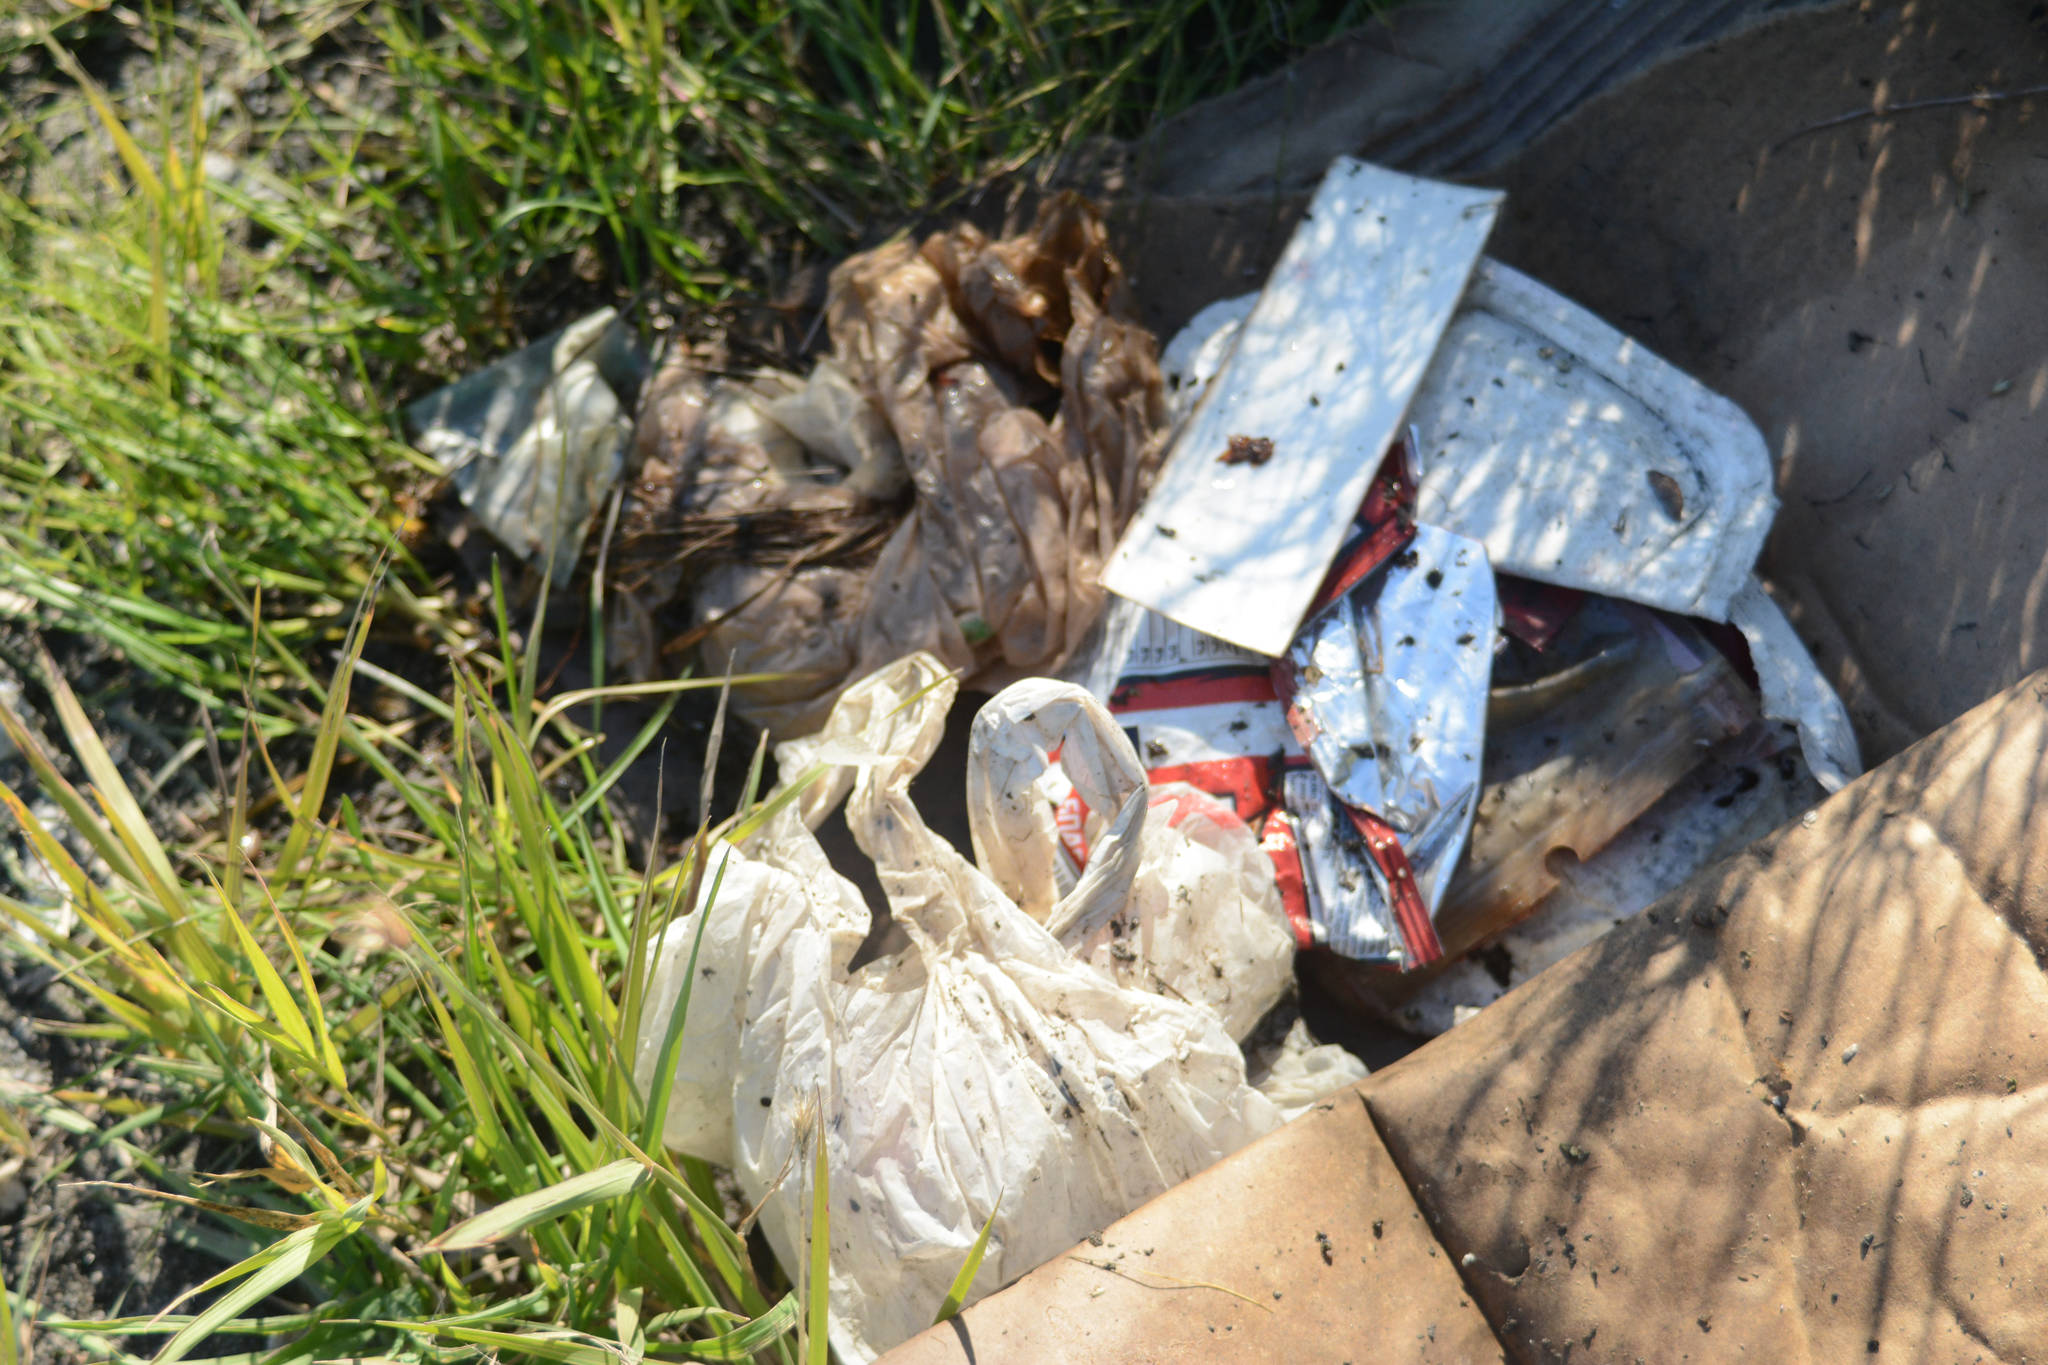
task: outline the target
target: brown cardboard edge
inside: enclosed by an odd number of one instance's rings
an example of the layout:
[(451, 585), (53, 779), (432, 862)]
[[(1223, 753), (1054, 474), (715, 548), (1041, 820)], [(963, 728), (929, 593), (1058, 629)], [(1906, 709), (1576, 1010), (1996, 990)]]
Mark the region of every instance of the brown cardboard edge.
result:
[(1065, 1360), (1133, 1362), (1299, 1360), (1477, 1362), (1505, 1359), (1499, 1344), (1407, 1189), (1356, 1090), (1345, 1090), (1302, 1117), (1142, 1207), (1069, 1252), (882, 1357), (888, 1365), (967, 1365)]

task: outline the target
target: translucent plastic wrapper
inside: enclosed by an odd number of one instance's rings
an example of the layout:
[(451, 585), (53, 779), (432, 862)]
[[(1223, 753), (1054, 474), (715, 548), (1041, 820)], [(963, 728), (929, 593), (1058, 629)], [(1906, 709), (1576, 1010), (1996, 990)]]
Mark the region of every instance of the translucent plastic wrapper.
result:
[(621, 520), (618, 630), (630, 666), (656, 673), (654, 612), (685, 592), (697, 640), (715, 668), (796, 675), (737, 693), (738, 708), (782, 738), (816, 728), (845, 682), (919, 649), (989, 686), (1060, 669), (1102, 609), (1099, 570), (1147, 487), (1165, 435), (1165, 403), (1152, 336), (1121, 316), (1122, 279), (1098, 219), (1079, 199), (1053, 200), (1027, 235), (991, 242), (970, 226), (854, 256), (834, 270), (826, 309), (832, 352), (804, 382), (783, 373), (714, 381), (681, 358), (655, 382), (635, 441), (643, 465)]
[[(714, 849), (710, 869), (723, 869), (716, 900), (674, 923), (658, 944), (635, 1071), (651, 1082), (685, 974), (695, 967), (664, 1135), (671, 1146), (732, 1167), (785, 1266), (803, 1263), (813, 1134), (826, 1142), (831, 1193), (833, 1343), (843, 1359), (862, 1362), (929, 1325), (985, 1220), (994, 1218), (974, 1297), (1012, 1279), (1281, 1122), (1281, 1110), (1248, 1081), (1236, 1031), (1263, 1016), (1289, 986), (1292, 943), (1266, 866), (1249, 831), (1212, 810), (1175, 814), (1156, 805), (1128, 739), (1094, 699), (1074, 686), (1033, 679), (1004, 690), (977, 717), (970, 748), (967, 800), (977, 865), (928, 829), (908, 791), (937, 746), (957, 685), (940, 660), (920, 653), (848, 688), (820, 733), (777, 748), (784, 780), (819, 774), (745, 844)], [(843, 801), (851, 835), (874, 864), (907, 948), (849, 970), (870, 918), (857, 890), (833, 871), (811, 830)], [(1296, 1040), (1272, 1072), (1291, 1110), (1321, 1083), (1335, 1089), (1362, 1073), (1344, 1054)], [(1089, 856), (1068, 882), (1061, 821), (1041, 779), (1056, 765), (1081, 803)]]

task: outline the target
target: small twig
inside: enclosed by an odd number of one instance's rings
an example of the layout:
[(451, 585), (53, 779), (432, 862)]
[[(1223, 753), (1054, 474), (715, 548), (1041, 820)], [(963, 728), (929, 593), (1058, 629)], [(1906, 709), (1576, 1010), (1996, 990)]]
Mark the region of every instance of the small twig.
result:
[(826, 309), (822, 307), (817, 310), (816, 314), (799, 347), (799, 354), (808, 354), (815, 339), (826, 320)]
[[(1270, 1307), (1240, 1292), (1214, 1282), (1184, 1279), (1143, 1267), (1124, 1268), (1111, 1262), (1073, 1255), (1069, 1259), (1084, 1265), (1118, 1275), (1148, 1289), (1208, 1289), (1223, 1293), (1240, 1300), (1263, 1312), (1272, 1313)], [(1170, 1282), (1166, 1286), (1148, 1284), (1137, 1278), (1138, 1273)]]
[(1969, 95), (1932, 98), (1878, 106), (1839, 115), (1796, 130), (1772, 145), (1772, 152), (1803, 136), (1865, 119), (1887, 118), (1895, 115), (1937, 108), (1966, 105), (1977, 106), (1990, 103), (2048, 94), (2048, 83), (2013, 90), (1981, 92)]

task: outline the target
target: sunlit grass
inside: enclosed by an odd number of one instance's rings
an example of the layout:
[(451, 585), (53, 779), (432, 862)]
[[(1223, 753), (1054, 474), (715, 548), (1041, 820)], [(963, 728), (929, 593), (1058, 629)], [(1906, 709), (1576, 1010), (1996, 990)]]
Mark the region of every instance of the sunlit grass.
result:
[[(272, 631), (300, 646), (338, 644), (345, 612), (380, 553), (396, 555), (384, 612), (419, 616), (429, 642), (458, 630), (402, 549), (432, 471), (402, 440), (398, 404), (593, 304), (659, 297), (707, 310), (758, 283), (729, 273), (791, 252), (836, 253), (997, 173), (1047, 166), (1086, 136), (1128, 132), (1370, 15), (1368, 0), (1230, 7), (1205, 0), (875, 3), (610, 0), (370, 5), (291, 0), (263, 5), (20, 6), (0, 48), (29, 62), (0, 123), (0, 609), (109, 638), (134, 662), (211, 706), (235, 702), (254, 652), (236, 603), (263, 587)], [(86, 68), (109, 48), (152, 53), (139, 72)]]
[[(559, 713), (545, 723), (514, 659), (456, 673), (446, 747), (429, 756), (393, 743), (351, 715), (347, 699), (366, 620), (355, 627), (333, 676), (277, 853), (258, 863), (245, 839), (252, 791), (268, 766), (253, 726), (223, 748), (228, 784), (217, 838), (179, 851), (163, 846), (53, 665), (43, 675), (83, 782), (76, 785), (10, 713), (0, 723), (109, 874), (96, 882), (18, 793), (0, 786), (0, 800), (61, 883), (84, 933), (57, 934), (35, 908), (0, 898), (33, 954), (99, 1006), (98, 1038), (171, 1066), (153, 1121), (244, 1138), (253, 1179), (203, 1185), (138, 1149), (136, 1195), (172, 1199), (240, 1229), (249, 1252), (159, 1318), (34, 1324), (129, 1360), (126, 1340), (168, 1337), (151, 1359), (181, 1360), (217, 1332), (288, 1337), (281, 1359), (452, 1359), (501, 1350), (566, 1361), (746, 1358), (759, 1349), (792, 1360), (799, 1302), (787, 1285), (761, 1282), (703, 1163), (666, 1153), (658, 1141), (664, 1094), (641, 1095), (631, 1080), (649, 944), (701, 879), (715, 833), (742, 833), (766, 815), (749, 794), (729, 820), (700, 834), (677, 866), (632, 868), (592, 802), (541, 775), (550, 752), (576, 753), (581, 736)], [(410, 809), (412, 838), (383, 838), (329, 782), (344, 752), (381, 771)], [(14, 1099), (27, 1119), (93, 1134), (90, 1113), (114, 1099), (76, 1090)], [(664, 707), (628, 747), (628, 760), (654, 738)]]

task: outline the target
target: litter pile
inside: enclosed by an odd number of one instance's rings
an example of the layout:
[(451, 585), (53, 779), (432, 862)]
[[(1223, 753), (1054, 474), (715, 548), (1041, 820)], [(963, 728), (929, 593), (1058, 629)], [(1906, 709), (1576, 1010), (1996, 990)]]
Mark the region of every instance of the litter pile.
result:
[[(733, 1167), (785, 1264), (802, 1263), (808, 1142), (824, 1142), (832, 1186), (834, 1344), (860, 1361), (924, 1326), (984, 1225), (990, 1248), (974, 1293), (1011, 1279), (1361, 1073), (1298, 1026), (1248, 1064), (1244, 1050), (1304, 970), (1357, 1010), (1438, 1032), (1860, 770), (1847, 715), (1752, 572), (1777, 507), (1763, 438), (1739, 410), (1558, 295), (1481, 255), (1501, 196), (1339, 160), (1261, 293), (1208, 308), (1156, 360), (1152, 338), (1122, 314), (1122, 277), (1094, 213), (1073, 198), (1052, 201), (1028, 235), (994, 242), (967, 228), (855, 256), (831, 276), (829, 350), (808, 375), (717, 376), (679, 353), (653, 370), (629, 441), (599, 355), (608, 317), (529, 349), (560, 374), (537, 387), (515, 356), (503, 403), (441, 401), (419, 414), (428, 448), (456, 453), (460, 492), (494, 533), (557, 573), (613, 497), (614, 649), (645, 675), (693, 644), (714, 670), (785, 675), (735, 697), (776, 738), (785, 803), (766, 827), (721, 853), (723, 878), (664, 939), (640, 1078), (675, 1071), (670, 1143)], [(931, 832), (909, 800), (962, 678), (1006, 688), (976, 717), (964, 787), (974, 860)], [(908, 944), (855, 969), (871, 912), (812, 835), (840, 803)], [(662, 610), (686, 602), (692, 624), (663, 640)], [(687, 983), (683, 1047), (664, 1052)], [(637, 475), (610, 491), (630, 444)]]
[[(1303, 946), (1323, 949), (1308, 967), (1350, 1003), (1434, 1032), (1797, 809), (1860, 771), (1848, 716), (1751, 570), (1777, 507), (1763, 438), (1738, 409), (1543, 286), (1479, 255), (1500, 196), (1338, 161), (1261, 294), (1212, 305), (1168, 347), (1164, 363), (1183, 422), (1157, 487), (1128, 530), (1104, 577), (1116, 597), (1084, 679), (1135, 732), (1153, 774), (1202, 785), (1262, 827)], [(1439, 967), (1513, 928), (1570, 878), (1591, 893), (1559, 898), (1504, 968), (1445, 972)], [(1654, 808), (1660, 827), (1714, 826), (1708, 837), (1616, 846), (1617, 837)], [(1710, 752), (1737, 792), (1686, 787)]]

